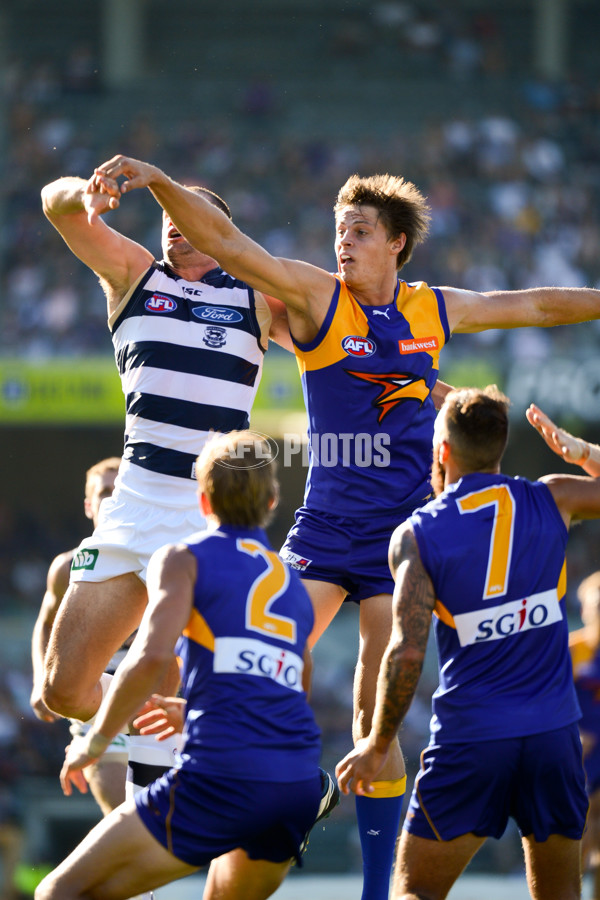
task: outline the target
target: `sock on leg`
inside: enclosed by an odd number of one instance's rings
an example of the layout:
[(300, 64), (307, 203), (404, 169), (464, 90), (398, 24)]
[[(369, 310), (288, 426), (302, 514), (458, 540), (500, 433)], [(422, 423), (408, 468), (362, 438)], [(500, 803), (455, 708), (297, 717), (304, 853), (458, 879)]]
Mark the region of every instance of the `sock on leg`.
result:
[(399, 780), (374, 783), (375, 795), (356, 796), (356, 809), (363, 860), (363, 885), (362, 900), (388, 900), (394, 855), (406, 782), (406, 777)]

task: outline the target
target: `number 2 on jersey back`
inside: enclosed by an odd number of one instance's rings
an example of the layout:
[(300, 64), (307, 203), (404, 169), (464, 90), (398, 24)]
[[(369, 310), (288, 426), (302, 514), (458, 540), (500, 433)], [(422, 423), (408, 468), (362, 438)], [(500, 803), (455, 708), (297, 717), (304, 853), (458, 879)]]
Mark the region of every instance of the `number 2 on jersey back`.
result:
[(496, 597), (502, 596), (506, 593), (512, 555), (514, 524), (515, 501), (507, 485), (495, 485), (464, 496), (456, 501), (461, 513), (473, 513), (490, 506), (494, 506), (494, 519), (491, 533), (485, 585), (482, 599), (486, 600)]
[(296, 623), (294, 619), (272, 613), (269, 608), (288, 586), (290, 577), (288, 568), (274, 551), (269, 550), (257, 541), (250, 539), (237, 539), (237, 549), (254, 557), (261, 557), (268, 567), (256, 577), (248, 593), (246, 605), (246, 628), (273, 637), (292, 643), (296, 643)]

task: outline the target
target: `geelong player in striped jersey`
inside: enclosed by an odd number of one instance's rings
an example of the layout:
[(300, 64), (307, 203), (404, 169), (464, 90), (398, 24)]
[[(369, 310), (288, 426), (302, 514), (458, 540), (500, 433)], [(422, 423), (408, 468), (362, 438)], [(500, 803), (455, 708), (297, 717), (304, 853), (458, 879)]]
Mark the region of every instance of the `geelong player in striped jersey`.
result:
[[(42, 698), (48, 708), (64, 716), (88, 721), (99, 708), (103, 691), (101, 676), (109, 659), (139, 624), (147, 602), (146, 566), (154, 551), (204, 527), (195, 492), (195, 460), (210, 433), (247, 428), (269, 338), (289, 341), (284, 304), (266, 297), (225, 273), (213, 258), (192, 248), (165, 213), (162, 224), (162, 260), (156, 260), (149, 250), (107, 225), (102, 216), (110, 209), (108, 196), (86, 191), (86, 180), (65, 176), (42, 189), (43, 211), (72, 252), (97, 275), (107, 299), (108, 323), (125, 397), (126, 419), (123, 458), (112, 497), (103, 503), (97, 528), (75, 553), (68, 587), (50, 636)], [(142, 786), (173, 763), (175, 743), (157, 744), (151, 737), (131, 736), (128, 785)], [(220, 197), (205, 188), (194, 188), (229, 217), (229, 207)], [(177, 678), (175, 668), (161, 689), (170, 694)]]

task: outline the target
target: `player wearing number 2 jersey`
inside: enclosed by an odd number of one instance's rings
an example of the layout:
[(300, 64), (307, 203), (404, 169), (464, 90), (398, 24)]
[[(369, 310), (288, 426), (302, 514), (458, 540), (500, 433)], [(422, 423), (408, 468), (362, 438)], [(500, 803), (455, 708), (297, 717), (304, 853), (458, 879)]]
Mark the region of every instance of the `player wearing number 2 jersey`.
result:
[(306, 642), (315, 618), (307, 591), (270, 547), (262, 527), (276, 502), (277, 487), (267, 442), (247, 431), (213, 439), (199, 456), (197, 470), (202, 511), (209, 524), (209, 532), (184, 544), (167, 546), (153, 555), (148, 576), (149, 606), (127, 659), (117, 673), (89, 734), (70, 745), (60, 779), (67, 794), (81, 780), (81, 771), (150, 695), (175, 649), (180, 660), (182, 693), (187, 705), (181, 766), (160, 778), (105, 820), (37, 889), (37, 900), (107, 896), (122, 900), (211, 864), (204, 896), (208, 900), (263, 899), (277, 889), (295, 857), (299, 861), (306, 835), (316, 819), (323, 788), (319, 766), (320, 734), (306, 698), (311, 663)]
[(531, 895), (538, 900), (563, 900), (580, 896), (580, 844), (588, 810), (577, 723), (580, 714), (572, 678), (565, 607), (567, 532), (572, 518), (600, 518), (600, 479), (553, 475), (534, 482), (501, 475), (500, 464), (508, 433), (508, 400), (495, 389), (453, 391), (446, 398), (435, 426), (433, 483), (437, 496), (396, 530), (390, 545), (390, 565), (396, 576), (393, 634), (381, 666), (372, 731), (364, 746), (348, 755), (336, 769), (341, 790), (367, 793), (410, 706), (422, 667), (432, 615), (438, 654), (440, 683), (434, 695), (430, 744), (423, 752), (399, 847), (393, 897), (442, 899), (487, 836), (501, 837), (510, 816), (516, 820), (522, 836)]

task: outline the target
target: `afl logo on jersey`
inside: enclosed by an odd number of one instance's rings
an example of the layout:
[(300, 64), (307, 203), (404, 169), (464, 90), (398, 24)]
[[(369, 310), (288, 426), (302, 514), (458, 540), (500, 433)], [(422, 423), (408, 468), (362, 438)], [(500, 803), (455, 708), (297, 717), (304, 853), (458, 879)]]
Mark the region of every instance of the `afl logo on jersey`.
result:
[(234, 323), (243, 321), (243, 315), (236, 310), (225, 307), (200, 306), (194, 307), (192, 311), (195, 316), (204, 321), (209, 321), (219, 323)]
[(177, 308), (177, 304), (175, 300), (164, 295), (159, 294), (155, 294), (145, 302), (145, 308), (151, 312), (166, 313), (175, 311)]
[(343, 339), (341, 344), (342, 348), (346, 354), (356, 357), (368, 357), (375, 353), (377, 348), (375, 342), (365, 336), (350, 335)]

